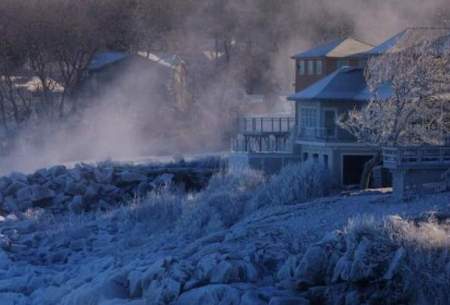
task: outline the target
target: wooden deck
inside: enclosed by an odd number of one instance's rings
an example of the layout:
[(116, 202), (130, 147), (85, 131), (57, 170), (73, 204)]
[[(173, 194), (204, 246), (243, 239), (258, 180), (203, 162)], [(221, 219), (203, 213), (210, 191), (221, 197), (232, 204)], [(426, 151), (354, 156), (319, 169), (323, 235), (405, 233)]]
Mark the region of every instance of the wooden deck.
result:
[(232, 140), (231, 149), (234, 152), (263, 153), (287, 153), (292, 151), (291, 132), (295, 126), (295, 117), (246, 117), (237, 119), (237, 136)]
[(386, 148), (383, 149), (383, 159), (384, 167), (391, 169), (431, 169), (450, 168), (450, 146), (419, 146), (415, 147), (408, 147)]
[(239, 118), (237, 121), (238, 130), (240, 134), (258, 135), (261, 134), (273, 134), (288, 133), (294, 128), (295, 124), (295, 117), (245, 117), (243, 118)]

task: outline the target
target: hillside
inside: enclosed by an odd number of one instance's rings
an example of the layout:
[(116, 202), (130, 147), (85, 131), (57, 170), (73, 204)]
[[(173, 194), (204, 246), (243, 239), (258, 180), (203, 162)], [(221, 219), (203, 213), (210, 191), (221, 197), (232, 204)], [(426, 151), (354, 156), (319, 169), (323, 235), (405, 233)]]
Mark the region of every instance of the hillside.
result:
[[(362, 192), (350, 194), (341, 194), (289, 205), (266, 205), (231, 217), (238, 201), (248, 203), (260, 197), (261, 185), (255, 186), (259, 178), (253, 174), (235, 178), (225, 177), (213, 178), (209, 187), (187, 199), (177, 192), (150, 195), (141, 201), (137, 200), (129, 205), (78, 214), (73, 212), (62, 213), (40, 207), (12, 213), (0, 217), (0, 304), (122, 305), (167, 304), (188, 305), (317, 304), (420, 304), (428, 292), (434, 296), (426, 299), (429, 304), (447, 304), (450, 271), (441, 267), (450, 265), (450, 258), (441, 254), (449, 249), (448, 221), (445, 215), (450, 215), (450, 193), (420, 196), (406, 203), (395, 202), (388, 192)], [(422, 255), (424, 250), (428, 257), (435, 257), (438, 273), (433, 276), (440, 281), (433, 284), (438, 294), (425, 290), (422, 296), (410, 294), (411, 287), (401, 286), (408, 271), (418, 267), (428, 275), (429, 270), (410, 258)], [(273, 186), (268, 182), (261, 187), (268, 189)], [(178, 203), (188, 199), (179, 209)], [(366, 255), (374, 250), (377, 255)], [(227, 203), (231, 193), (233, 201)]]

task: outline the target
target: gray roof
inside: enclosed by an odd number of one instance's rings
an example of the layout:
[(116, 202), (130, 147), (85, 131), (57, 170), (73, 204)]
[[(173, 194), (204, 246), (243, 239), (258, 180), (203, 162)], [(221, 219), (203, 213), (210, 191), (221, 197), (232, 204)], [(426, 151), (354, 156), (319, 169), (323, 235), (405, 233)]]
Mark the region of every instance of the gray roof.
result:
[(307, 51), (298, 54), (293, 56), (294, 59), (299, 59), (320, 57), (337, 58), (342, 58), (349, 57), (353, 55), (365, 52), (374, 47), (369, 44), (356, 40), (352, 38), (345, 38), (343, 39), (338, 39), (316, 47)]
[[(288, 100), (297, 101), (307, 100), (328, 101), (348, 101), (365, 102), (376, 96), (368, 89), (364, 74), (363, 68), (343, 67), (333, 73), (303, 90), (295, 94), (288, 97)], [(381, 86), (376, 94), (377, 98), (387, 99), (391, 94), (391, 90), (389, 85)]]

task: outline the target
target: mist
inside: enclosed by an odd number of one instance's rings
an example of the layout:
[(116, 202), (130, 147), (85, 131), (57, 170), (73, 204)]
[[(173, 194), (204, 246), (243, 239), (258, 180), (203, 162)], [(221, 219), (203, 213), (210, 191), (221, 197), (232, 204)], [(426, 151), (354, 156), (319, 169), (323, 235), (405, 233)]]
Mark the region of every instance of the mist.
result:
[[(165, 93), (170, 91), (170, 82), (166, 80), (168, 71), (144, 65), (132, 65), (114, 77), (113, 81), (91, 100), (75, 115), (56, 122), (23, 123), (14, 133), (12, 148), (0, 161), (0, 173), (16, 170), (28, 171), (49, 165), (84, 160), (131, 160), (143, 157), (215, 152), (228, 150), (230, 137), (235, 127), (233, 123), (236, 116), (245, 114), (243, 102), (245, 95), (258, 94), (279, 96), (293, 91), (294, 64), (289, 57), (322, 42), (340, 37), (351, 36), (375, 45), (406, 28), (416, 26), (444, 26), (449, 24), (449, 1), (390, 0), (386, 1), (368, 0), (319, 0), (260, 1), (256, 0), (234, 1), (169, 1), (156, 13), (161, 19), (150, 27), (139, 18), (125, 17), (119, 20), (115, 17), (108, 16), (97, 19), (107, 20), (127, 31), (119, 30), (121, 34), (107, 33), (113, 39), (101, 46), (102, 50), (121, 49), (130, 54), (156, 49), (160, 53), (179, 55), (186, 73), (186, 95), (181, 103)], [(121, 37), (133, 32), (132, 39)], [(145, 12), (141, 7), (137, 12)], [(269, 105), (265, 110), (272, 111)]]

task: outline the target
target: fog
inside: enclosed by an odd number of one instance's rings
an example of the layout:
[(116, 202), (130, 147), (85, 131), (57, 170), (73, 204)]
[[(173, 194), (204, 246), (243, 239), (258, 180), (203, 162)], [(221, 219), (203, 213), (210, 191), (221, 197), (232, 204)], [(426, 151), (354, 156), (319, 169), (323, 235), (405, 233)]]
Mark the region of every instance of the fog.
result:
[[(114, 81), (102, 90), (77, 117), (57, 124), (42, 122), (21, 128), (15, 135), (13, 151), (0, 161), (1, 173), (17, 170), (27, 171), (54, 164), (84, 160), (132, 160), (141, 157), (215, 152), (228, 150), (229, 136), (233, 131), (233, 119), (239, 112), (242, 96), (248, 89), (243, 80), (252, 74), (259, 76), (264, 87), (270, 88), (265, 93), (280, 95), (292, 92), (293, 88), (294, 65), (290, 57), (295, 54), (324, 41), (348, 35), (375, 45), (407, 27), (416, 26), (432, 26), (448, 24), (448, 1), (390, 0), (385, 1), (369, 0), (293, 0), (277, 3), (265, 10), (260, 9), (267, 1), (247, 0), (223, 2), (219, 11), (206, 15), (205, 11), (210, 1), (196, 2), (193, 9), (181, 20), (171, 20), (182, 28), (168, 35), (169, 47), (165, 52), (181, 56), (194, 54), (203, 60), (186, 60), (186, 85), (188, 96), (180, 103), (164, 93), (171, 82), (165, 80), (168, 72), (173, 74), (173, 68), (154, 68), (150, 65), (132, 65), (114, 77)], [(226, 38), (231, 34), (230, 59), (221, 53), (208, 63), (204, 52), (214, 52), (214, 39), (219, 34)], [(247, 41), (250, 36), (257, 47), (249, 53), (235, 51), (241, 42)], [(227, 21), (226, 16), (229, 11), (233, 12), (232, 18)], [(130, 23), (128, 27), (139, 27), (139, 23)], [(233, 23), (246, 26), (237, 30)], [(211, 33), (202, 30), (211, 29)]]

